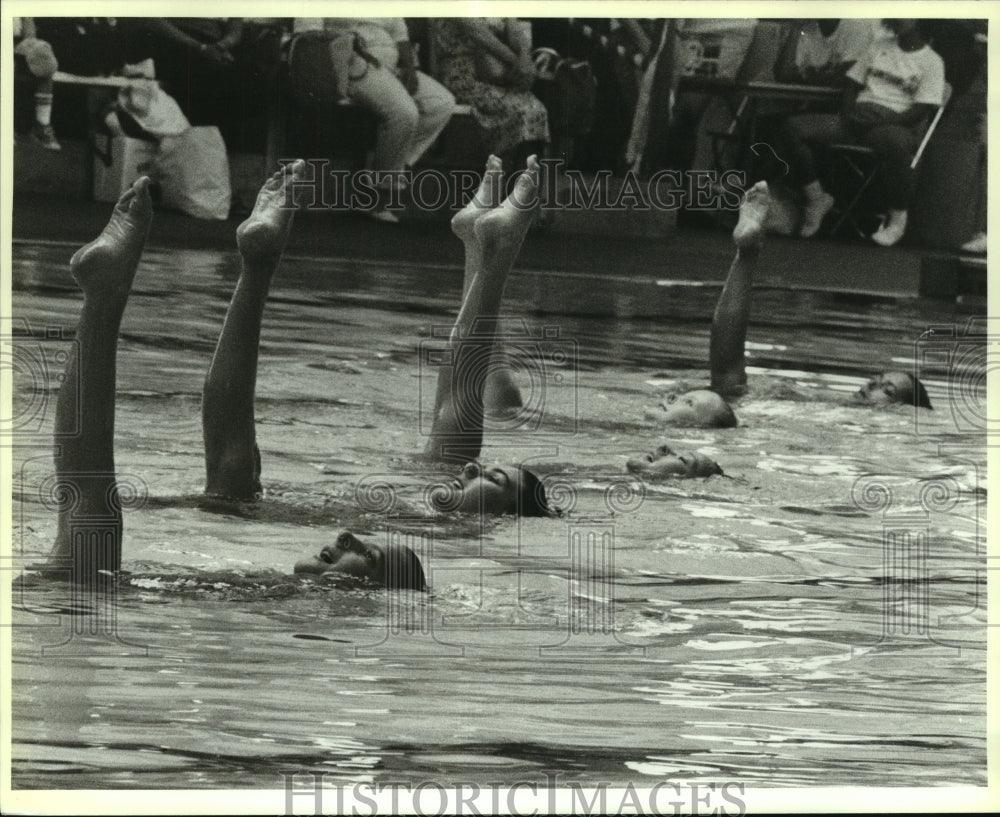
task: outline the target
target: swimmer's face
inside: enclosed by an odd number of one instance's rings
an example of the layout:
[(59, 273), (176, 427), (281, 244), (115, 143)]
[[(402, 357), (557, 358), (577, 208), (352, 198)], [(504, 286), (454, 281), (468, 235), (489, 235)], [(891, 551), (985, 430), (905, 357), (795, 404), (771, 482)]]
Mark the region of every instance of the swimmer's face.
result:
[(672, 450), (670, 446), (665, 444), (645, 456), (630, 459), (625, 466), (629, 472), (636, 473), (648, 478), (682, 478), (707, 477), (717, 474), (721, 474), (722, 470), (715, 461), (703, 454), (694, 452), (687, 452), (680, 454)]
[(348, 531), (340, 534), (334, 544), (324, 547), (318, 556), (297, 562), (294, 567), (294, 574), (343, 575), (367, 580), (380, 584), (384, 583), (386, 574), (385, 563), (385, 553), (382, 546), (364, 543)]
[(910, 376), (902, 372), (887, 372), (878, 375), (859, 390), (858, 395), (864, 402), (879, 405), (894, 403), (914, 404), (914, 385)]
[(734, 425), (730, 420), (732, 414), (725, 400), (715, 392), (705, 389), (700, 389), (678, 394), (672, 394), (660, 405), (666, 414), (663, 419), (667, 424), (679, 426), (714, 427)]
[(449, 509), (470, 513), (499, 514), (517, 513), (520, 488), (521, 473), (519, 469), (498, 467), (486, 468), (477, 463), (467, 463), (456, 480), (456, 488), (462, 493), (457, 506), (451, 505)]

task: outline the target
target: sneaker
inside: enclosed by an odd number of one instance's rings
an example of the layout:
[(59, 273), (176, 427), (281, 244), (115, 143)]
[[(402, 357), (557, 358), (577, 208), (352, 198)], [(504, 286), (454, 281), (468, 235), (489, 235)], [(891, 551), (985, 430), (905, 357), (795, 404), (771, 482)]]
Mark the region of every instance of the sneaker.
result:
[(807, 200), (803, 210), (803, 218), (799, 233), (801, 237), (807, 238), (811, 237), (817, 233), (825, 217), (833, 207), (835, 203), (834, 197), (823, 191), (818, 197)]
[(987, 250), (987, 236), (985, 232), (981, 232), (960, 247), (961, 252), (969, 254), (986, 254)]
[(400, 219), (395, 214), (388, 210), (374, 210), (366, 211), (366, 213), (371, 219), (385, 223), (389, 223), (394, 224), (399, 223)]
[(907, 224), (907, 220), (905, 214), (901, 217), (891, 217), (881, 225), (871, 237), (873, 241), (881, 246), (888, 247), (895, 245), (903, 236), (905, 232)]
[(61, 150), (61, 146), (55, 136), (54, 130), (50, 124), (46, 125), (36, 122), (33, 127), (31, 133), (33, 141), (45, 149), (55, 151)]

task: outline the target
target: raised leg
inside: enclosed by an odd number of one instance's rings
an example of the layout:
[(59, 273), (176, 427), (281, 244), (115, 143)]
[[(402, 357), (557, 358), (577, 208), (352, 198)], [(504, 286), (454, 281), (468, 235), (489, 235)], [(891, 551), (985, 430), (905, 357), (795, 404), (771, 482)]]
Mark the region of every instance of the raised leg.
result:
[[(468, 283), (460, 311), (448, 342), (453, 365), (441, 369), (438, 382), (434, 423), (426, 451), (426, 456), (437, 460), (467, 462), (478, 457), (482, 445), (485, 383), (494, 353), (494, 338), (498, 329), (498, 315), (507, 276), (517, 256), (537, 205), (538, 165), (536, 158), (530, 157), (527, 172), (520, 176), (510, 196), (499, 206), (484, 213), (473, 212), (482, 208), (473, 203), (457, 216), (452, 228), (467, 245), (467, 265), (471, 260), (468, 251), (473, 241), (471, 261), (480, 264)], [(488, 194), (492, 182), (485, 179), (479, 193)]]
[(280, 260), (292, 222), (294, 210), (285, 206), (288, 197), (286, 187), (300, 178), (305, 162), (299, 160), (271, 176), (259, 192), (253, 212), (237, 229), (236, 238), (242, 261), (242, 268), (204, 385), (202, 411), (207, 476), (206, 493), (250, 501), (260, 494), (260, 457), (255, 438), (254, 403), (261, 323), (271, 280)]
[(745, 345), (748, 325), (753, 275), (764, 239), (764, 227), (770, 203), (769, 192), (766, 182), (759, 182), (745, 193), (733, 238), (737, 251), (713, 316), (709, 356), (712, 390), (727, 398), (742, 395), (746, 392)]
[(149, 179), (142, 176), (117, 202), (110, 220), (100, 236), (76, 252), (70, 260), (71, 273), (85, 295), (75, 342), (56, 406), (55, 496), (59, 509), (56, 540), (49, 558), (49, 566), (68, 573), (77, 583), (92, 583), (100, 571), (117, 571), (121, 562), (122, 515), (117, 489), (114, 455), (114, 435), (117, 343), (122, 316), (151, 223), (152, 207), (148, 191)]
[[(462, 240), (465, 247), (465, 264), (463, 284), (463, 302), (468, 292), (471, 284), (482, 265), (482, 249), (474, 233), (474, 223), (498, 204), (502, 195), (502, 161), (492, 154), (487, 161), (483, 180), (477, 192), (465, 208), (452, 218), (452, 231)], [(508, 416), (521, 408), (523, 404), (520, 392), (506, 364), (506, 354), (502, 341), (495, 344), (484, 387), (484, 409), (487, 416), (498, 417)]]

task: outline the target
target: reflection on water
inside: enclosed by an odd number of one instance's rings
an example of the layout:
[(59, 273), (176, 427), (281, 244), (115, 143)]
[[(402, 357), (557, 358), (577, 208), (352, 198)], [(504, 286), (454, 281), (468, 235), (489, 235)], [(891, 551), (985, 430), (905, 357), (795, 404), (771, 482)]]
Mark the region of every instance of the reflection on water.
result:
[[(125, 575), (114, 608), (95, 608), (60, 585), (29, 580), (15, 587), (13, 785), (28, 788), (281, 788), (283, 768), (326, 770), (330, 781), (546, 780), (540, 770), (561, 769), (564, 782), (744, 781), (752, 785), (982, 785), (985, 778), (985, 457), (973, 393), (953, 412), (946, 369), (924, 371), (936, 412), (857, 407), (846, 393), (892, 360), (910, 360), (923, 327), (966, 318), (940, 314), (938, 303), (873, 301), (771, 290), (756, 293), (749, 352), (753, 393), (737, 405), (738, 429), (706, 430), (652, 428), (643, 413), (666, 389), (704, 381), (713, 287), (659, 287), (656, 318), (563, 316), (536, 312), (546, 275), (514, 275), (506, 301), (511, 315), (528, 316), (518, 379), (533, 410), (531, 424), (491, 429), (484, 459), (533, 462), (565, 515), (562, 519), (487, 520), (432, 516), (425, 503), (426, 484), (439, 476), (417, 462), (436, 375), (419, 351), (452, 318), (460, 288), (459, 270), (286, 259), (273, 288), (262, 336), (257, 412), (266, 499), (257, 505), (210, 502), (199, 496), (204, 478), (198, 395), (237, 271), (231, 254), (148, 251), (122, 325), (116, 441), (118, 472), (148, 484), (149, 499), (125, 517)], [(14, 555), (38, 559), (51, 543), (56, 523), (38, 494), (51, 469), (52, 406), (80, 300), (63, 267), (65, 249), (15, 247), (15, 312), (19, 319), (14, 413), (36, 424), (15, 456)], [(317, 552), (345, 528), (378, 541), (406, 535), (419, 550), (433, 591), (417, 598), (290, 577), (292, 563)], [(642, 485), (623, 464), (661, 441), (716, 458), (730, 478)], [(634, 292), (617, 303), (644, 301), (641, 281)]]

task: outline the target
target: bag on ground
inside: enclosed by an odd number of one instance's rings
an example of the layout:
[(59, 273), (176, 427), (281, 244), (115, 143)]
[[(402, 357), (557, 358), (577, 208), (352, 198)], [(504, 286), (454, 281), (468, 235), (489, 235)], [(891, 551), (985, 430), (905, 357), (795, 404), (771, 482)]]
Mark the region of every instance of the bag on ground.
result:
[(231, 203), (230, 173), (226, 148), (218, 128), (211, 126), (192, 127), (180, 135), (163, 137), (154, 165), (154, 172), (161, 189), (163, 206), (174, 208), (197, 218), (223, 220), (228, 217)]

